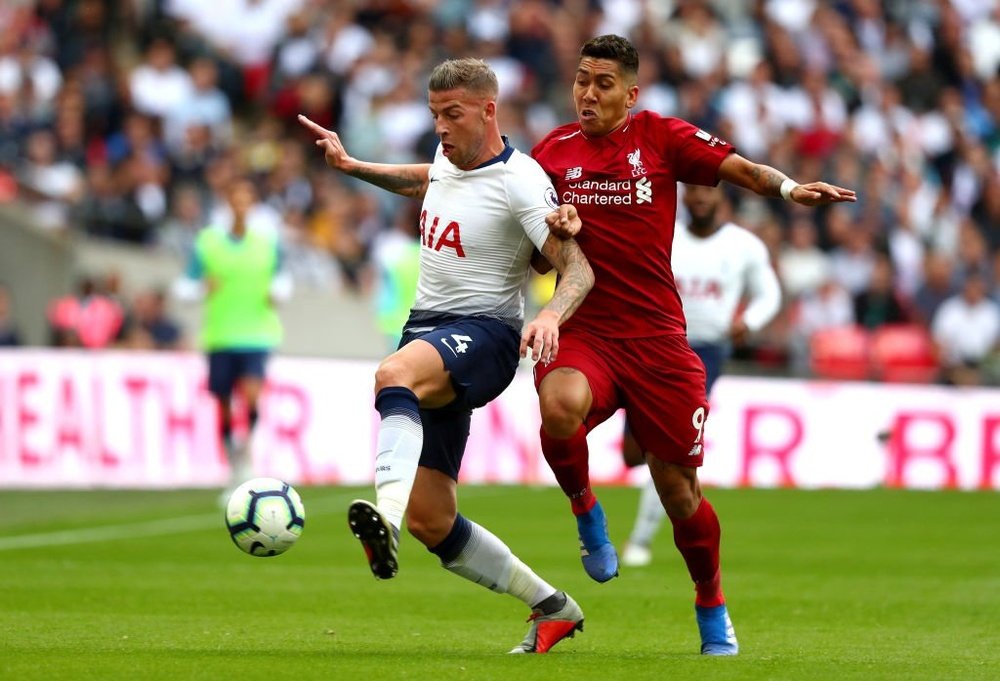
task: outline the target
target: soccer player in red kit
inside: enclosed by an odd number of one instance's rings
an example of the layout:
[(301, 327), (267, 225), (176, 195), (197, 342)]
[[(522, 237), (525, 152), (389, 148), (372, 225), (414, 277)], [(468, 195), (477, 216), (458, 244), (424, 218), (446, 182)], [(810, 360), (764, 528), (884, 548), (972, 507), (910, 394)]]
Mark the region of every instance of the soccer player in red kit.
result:
[(771, 167), (755, 164), (735, 153), (728, 143), (684, 121), (647, 112), (632, 113), (638, 94), (638, 55), (633, 45), (621, 36), (604, 35), (584, 44), (572, 91), (578, 120), (551, 131), (531, 153), (551, 178), (561, 203), (574, 203), (585, 226), (576, 238), (595, 272), (595, 286), (574, 316), (563, 325), (558, 359), (534, 369), (542, 419), (541, 438), (543, 452), (576, 516), (584, 567), (590, 576), (601, 583), (618, 575), (617, 554), (608, 537), (605, 515), (590, 487), (586, 434), (620, 408), (625, 408), (632, 433), (642, 449), (664, 507), (673, 524), (675, 543), (695, 584), (695, 607), (703, 655), (735, 655), (738, 646), (721, 587), (719, 562), (720, 524), (711, 504), (702, 495), (696, 471), (703, 461), (703, 436), (708, 414), (704, 368), (686, 340), (684, 315), (670, 266), (678, 182), (715, 186), (721, 179), (766, 196), (812, 205), (855, 200), (854, 191), (820, 182), (799, 185)]

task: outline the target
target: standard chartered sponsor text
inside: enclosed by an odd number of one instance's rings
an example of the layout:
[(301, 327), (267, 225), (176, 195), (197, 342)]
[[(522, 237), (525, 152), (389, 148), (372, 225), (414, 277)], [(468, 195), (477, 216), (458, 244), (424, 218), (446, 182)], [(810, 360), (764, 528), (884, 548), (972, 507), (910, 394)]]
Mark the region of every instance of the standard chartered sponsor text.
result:
[[(618, 181), (614, 180), (582, 180), (584, 181), (570, 183), (567, 189), (562, 194), (561, 199), (563, 203), (571, 203), (577, 205), (632, 205), (632, 182), (627, 180)], [(579, 193), (574, 190), (581, 190), (588, 193)]]

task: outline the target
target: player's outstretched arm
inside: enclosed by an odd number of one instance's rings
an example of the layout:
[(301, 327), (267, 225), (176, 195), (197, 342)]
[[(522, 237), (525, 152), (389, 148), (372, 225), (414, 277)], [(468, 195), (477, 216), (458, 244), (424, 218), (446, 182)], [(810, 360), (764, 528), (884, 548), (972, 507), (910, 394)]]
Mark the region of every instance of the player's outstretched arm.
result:
[(719, 179), (750, 190), (762, 196), (780, 198), (808, 206), (814, 206), (842, 202), (853, 202), (857, 200), (856, 191), (823, 182), (799, 184), (790, 179), (783, 173), (770, 166), (754, 163), (736, 153), (730, 153), (718, 168)]
[(428, 187), (430, 164), (385, 164), (360, 161), (350, 156), (347, 152), (337, 133), (326, 129), (300, 114), (298, 118), (299, 122), (316, 136), (315, 144), (324, 151), (325, 159), (329, 166), (342, 172), (397, 194), (414, 198), (422, 199)]
[(551, 299), (531, 322), (525, 325), (522, 335), (520, 351), (521, 357), (525, 357), (530, 346), (533, 359), (547, 363), (557, 358), (559, 346), (559, 325), (569, 318), (580, 305), (593, 286), (595, 279), (592, 268), (577, 243), (572, 239), (560, 239), (550, 234), (543, 246), (541, 253), (545, 258), (559, 273), (559, 280)]

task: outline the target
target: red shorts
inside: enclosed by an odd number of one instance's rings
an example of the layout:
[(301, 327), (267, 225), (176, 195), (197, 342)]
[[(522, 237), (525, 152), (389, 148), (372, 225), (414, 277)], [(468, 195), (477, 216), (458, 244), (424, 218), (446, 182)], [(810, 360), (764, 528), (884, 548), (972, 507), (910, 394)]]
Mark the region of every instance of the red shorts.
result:
[(703, 464), (703, 434), (709, 408), (705, 390), (704, 366), (683, 335), (669, 335), (632, 339), (610, 338), (574, 331), (560, 337), (558, 359), (547, 366), (537, 363), (534, 370), (536, 390), (547, 374), (558, 368), (578, 369), (587, 377), (594, 401), (585, 423), (588, 431), (611, 416), (620, 408), (625, 408), (630, 431), (642, 449), (667, 462), (684, 466), (697, 467)]

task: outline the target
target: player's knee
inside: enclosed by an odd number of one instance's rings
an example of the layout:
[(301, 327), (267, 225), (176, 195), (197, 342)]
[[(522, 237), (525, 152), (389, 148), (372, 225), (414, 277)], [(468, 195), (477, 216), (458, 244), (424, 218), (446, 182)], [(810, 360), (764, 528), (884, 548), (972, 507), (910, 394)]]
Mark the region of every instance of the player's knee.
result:
[(562, 439), (571, 437), (576, 433), (582, 424), (586, 415), (586, 406), (583, 400), (575, 399), (572, 394), (554, 391), (547, 391), (539, 394), (539, 404), (543, 427), (546, 433), (553, 437)]
[(376, 394), (381, 390), (388, 387), (407, 386), (411, 385), (412, 379), (405, 363), (395, 356), (390, 356), (381, 362), (375, 372), (375, 392)]
[(557, 439), (567, 439), (573, 436), (579, 429), (583, 422), (583, 418), (573, 411), (556, 404), (547, 410), (543, 407), (541, 411), (542, 417), (542, 426), (546, 434)]

